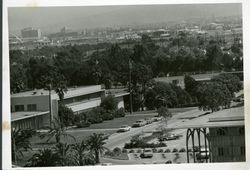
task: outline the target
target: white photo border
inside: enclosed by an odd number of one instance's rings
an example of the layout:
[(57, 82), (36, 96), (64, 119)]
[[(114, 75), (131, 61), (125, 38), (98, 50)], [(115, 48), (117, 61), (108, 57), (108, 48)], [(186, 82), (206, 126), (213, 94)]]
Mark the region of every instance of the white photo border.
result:
[(120, 1), (112, 0), (72, 0), (74, 1), (60, 0), (7, 0), (3, 2), (3, 36), (2, 45), (3, 49), (2, 60), (2, 78), (3, 76), (2, 85), (2, 107), (3, 105), (2, 114), (2, 153), (2, 163), (3, 169), (12, 169), (11, 158), (11, 135), (10, 130), (11, 126), (10, 115), (10, 88), (9, 65), (9, 57), (8, 24), (8, 7), (28, 7), (71, 6), (89, 6), (124, 5), (139, 5), (174, 4), (204, 4), (227, 3), (242, 3), (243, 32), (243, 46), (244, 68), (244, 84), (245, 106), (245, 120), (246, 158), (246, 162), (230, 163), (219, 163), (195, 164), (193, 163), (187, 164), (153, 165), (130, 165), (104, 166), (67, 167), (63, 167), (29, 168), (12, 168), (15, 169), (64, 169), (76, 169), (101, 170), (116, 169), (123, 170), (130, 168), (140, 170), (150, 170), (153, 168), (160, 170), (166, 169), (171, 170), (186, 170), (201, 169), (205, 170), (209, 169), (232, 170), (245, 170), (250, 169), (250, 164), (249, 166), (250, 158), (250, 113), (250, 67), (248, 67), (250, 63), (250, 43), (250, 31), (247, 30), (250, 29), (250, 3), (246, 0), (118, 0)]

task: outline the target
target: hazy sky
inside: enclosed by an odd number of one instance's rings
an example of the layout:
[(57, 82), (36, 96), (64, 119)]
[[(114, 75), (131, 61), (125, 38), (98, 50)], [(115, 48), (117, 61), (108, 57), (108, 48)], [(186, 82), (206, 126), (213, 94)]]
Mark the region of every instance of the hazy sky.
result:
[(234, 16), (236, 15), (241, 16), (241, 4), (212, 4), (206, 5), (155, 5), (121, 6), (79, 7), (36, 7), (38, 8), (27, 7), (9, 8), (9, 28), (11, 32), (20, 32), (21, 28), (30, 27), (41, 28), (42, 31), (46, 32), (59, 30), (61, 27), (66, 26), (73, 29), (79, 29), (111, 26), (143, 24), (163, 22), (177, 20), (184, 20), (189, 18), (200, 17), (211, 18), (214, 16)]

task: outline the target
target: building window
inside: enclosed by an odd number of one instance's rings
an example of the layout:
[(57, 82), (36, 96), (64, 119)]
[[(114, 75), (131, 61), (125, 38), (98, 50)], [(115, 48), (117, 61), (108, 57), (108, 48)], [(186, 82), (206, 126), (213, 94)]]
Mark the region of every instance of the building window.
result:
[(35, 104), (28, 104), (27, 107), (27, 111), (36, 111), (37, 109), (37, 105)]
[(223, 156), (224, 155), (224, 151), (223, 147), (219, 147), (218, 150), (218, 156)]
[(240, 127), (242, 128), (239, 128), (239, 133), (240, 135), (244, 135), (245, 134), (244, 129), (244, 127)]
[(225, 128), (220, 128), (216, 131), (218, 136), (225, 136), (227, 133), (227, 129)]
[(242, 146), (241, 145), (240, 150), (241, 155), (245, 155), (245, 148), (246, 147)]
[(15, 112), (24, 111), (24, 105), (15, 105)]

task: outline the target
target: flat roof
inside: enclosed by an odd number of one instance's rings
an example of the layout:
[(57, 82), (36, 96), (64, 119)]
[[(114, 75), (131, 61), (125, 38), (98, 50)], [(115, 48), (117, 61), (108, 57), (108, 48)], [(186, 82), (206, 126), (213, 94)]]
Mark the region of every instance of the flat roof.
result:
[(116, 89), (110, 89), (106, 90), (106, 92), (105, 93), (109, 95), (110, 93), (110, 95), (114, 95), (114, 97), (119, 97), (129, 95), (128, 89), (126, 88), (120, 88)]
[(23, 111), (21, 112), (12, 112), (11, 115), (11, 120), (12, 122), (15, 121), (21, 120), (29, 118), (38, 116), (42, 115), (47, 114), (50, 112), (48, 111)]
[(215, 112), (208, 114), (202, 115), (198, 117), (179, 124), (173, 127), (170, 128), (173, 129), (180, 129), (197, 128), (224, 127), (243, 126), (244, 126), (244, 107), (242, 106), (243, 107), (238, 107), (227, 109), (222, 110), (217, 112)]
[[(36, 89), (28, 91), (12, 94), (11, 95), (12, 98), (21, 97), (39, 96), (48, 96), (49, 94), (49, 90), (41, 89)], [(89, 93), (98, 92), (98, 91), (102, 91), (101, 86), (102, 85), (93, 85), (89, 86), (83, 86), (69, 87), (67, 93), (65, 93), (65, 98), (67, 98), (67, 96), (70, 96), (70, 92), (71, 92), (83, 89), (100, 86), (100, 90), (95, 90), (97, 89), (92, 90), (88, 90)], [(53, 89), (51, 92), (52, 95), (55, 95), (56, 93)]]
[[(190, 76), (196, 80), (197, 81), (211, 80), (214, 76), (216, 76), (220, 74), (229, 74), (244, 73), (241, 71), (236, 71), (234, 72), (220, 72), (212, 73), (202, 74), (188, 75)], [(181, 76), (177, 76), (161, 77), (155, 78), (156, 81), (168, 82), (172, 82), (174, 80), (183, 80), (184, 82), (184, 75), (179, 75)]]

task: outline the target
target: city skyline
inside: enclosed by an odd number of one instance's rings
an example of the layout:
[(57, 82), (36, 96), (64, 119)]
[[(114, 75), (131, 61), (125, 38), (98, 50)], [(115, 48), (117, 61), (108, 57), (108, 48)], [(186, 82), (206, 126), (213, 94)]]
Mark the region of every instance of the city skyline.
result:
[[(20, 30), (26, 27), (31, 27), (40, 28), (45, 33), (50, 33), (58, 31), (61, 27), (65, 26), (75, 30), (111, 27), (134, 26), (146, 25), (151, 24), (171, 22), (175, 22), (192, 19), (209, 19), (215, 17), (219, 17), (236, 16), (241, 17), (242, 13), (241, 4), (202, 4), (174, 5), (140, 5), (118, 6), (95, 6), (89, 7), (85, 6), (77, 7), (41, 7), (37, 8), (27, 7), (9, 8), (9, 28), (11, 33), (20, 33)], [(47, 19), (49, 16), (50, 20)]]

